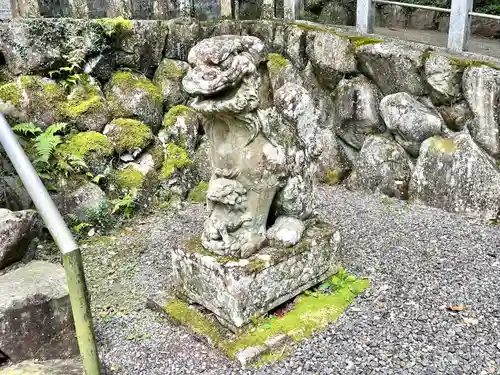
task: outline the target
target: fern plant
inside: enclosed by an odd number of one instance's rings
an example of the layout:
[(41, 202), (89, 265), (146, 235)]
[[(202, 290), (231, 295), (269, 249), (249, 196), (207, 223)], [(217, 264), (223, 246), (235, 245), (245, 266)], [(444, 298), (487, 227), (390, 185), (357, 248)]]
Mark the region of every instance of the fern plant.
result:
[(131, 188), (123, 197), (116, 199), (112, 200), (111, 202), (114, 206), (111, 213), (113, 214), (118, 211), (122, 211), (124, 216), (128, 219), (131, 217), (133, 210), (135, 206), (138, 193), (139, 190), (136, 188)]
[(23, 123), (15, 126), (11, 129), (16, 133), (25, 137), (25, 141), (27, 141), (32, 148), (33, 152), (32, 159), (33, 164), (40, 177), (45, 180), (50, 180), (59, 175), (67, 178), (70, 174), (85, 171), (87, 166), (80, 157), (72, 155), (59, 155), (55, 158), (54, 154), (57, 146), (63, 142), (62, 134), (66, 129), (67, 123), (56, 123), (49, 126), (43, 131), (33, 123)]

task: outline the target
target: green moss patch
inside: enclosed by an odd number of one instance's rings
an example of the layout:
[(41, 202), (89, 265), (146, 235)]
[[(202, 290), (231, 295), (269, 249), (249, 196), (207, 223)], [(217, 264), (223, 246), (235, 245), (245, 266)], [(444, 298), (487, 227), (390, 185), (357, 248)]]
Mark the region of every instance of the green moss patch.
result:
[(138, 189), (142, 186), (145, 176), (140, 172), (133, 167), (129, 166), (123, 170), (117, 171), (115, 179), (116, 185), (117, 183), (118, 188), (124, 191), (128, 191), (135, 188)]
[(106, 18), (96, 19), (96, 22), (102, 26), (105, 34), (111, 37), (116, 35), (120, 36), (131, 32), (133, 28), (133, 21), (124, 18), (124, 17), (120, 16), (115, 18)]
[(120, 71), (113, 74), (111, 81), (112, 85), (116, 85), (123, 89), (125, 93), (128, 90), (140, 89), (148, 92), (152, 99), (157, 103), (163, 103), (163, 96), (159, 87), (157, 86), (145, 76), (126, 71)]
[(332, 186), (337, 185), (339, 184), (341, 180), (342, 174), (340, 170), (334, 169), (336, 170), (329, 170), (325, 171), (322, 177), (321, 182), (325, 183)]
[(145, 124), (137, 120), (121, 118), (112, 121), (111, 124), (117, 127), (115, 136), (110, 137), (113, 141), (115, 149), (119, 154), (131, 150), (138, 148), (143, 149), (150, 143), (153, 138), (153, 134), (150, 128)]
[(477, 60), (473, 60), (461, 59), (454, 57), (452, 58), (451, 59), (451, 64), (456, 66), (465, 67), (463, 68), (474, 67), (479, 67), (483, 66), (491, 68), (496, 70), (500, 70), (500, 67), (494, 63)]
[(286, 58), (279, 54), (274, 53), (270, 53), (269, 55), (268, 53), (268, 60), (267, 65), (268, 69), (271, 74), (277, 74), (290, 63)]
[(349, 36), (350, 41), (351, 41), (355, 48), (358, 48), (364, 45), (373, 44), (383, 43), (384, 41), (385, 40), (373, 38), (360, 36)]
[(21, 96), (21, 91), (15, 82), (11, 82), (0, 86), (0, 98), (4, 103), (9, 102), (13, 105), (17, 105), (20, 104)]
[(105, 156), (105, 157), (113, 155), (114, 151), (113, 147), (108, 137), (100, 133), (93, 131), (86, 132), (82, 132), (70, 137), (67, 141), (59, 146), (57, 150), (59, 153), (77, 156), (81, 158), (85, 158), (91, 154), (100, 157)]
[(202, 181), (188, 193), (188, 201), (195, 203), (201, 203), (205, 201), (208, 188), (208, 184), (206, 181)]
[(171, 80), (175, 80), (179, 81), (185, 76), (186, 72), (176, 61), (169, 59), (164, 59), (160, 64), (155, 74), (155, 80), (167, 79)]
[(189, 158), (187, 150), (178, 146), (173, 143), (169, 143), (166, 148), (165, 159), (163, 163), (160, 175), (160, 178), (164, 179), (168, 179), (172, 175), (176, 169), (184, 169), (192, 164), (192, 160)]
[(64, 105), (63, 110), (65, 115), (72, 119), (77, 118), (85, 114), (92, 113), (104, 109), (105, 103), (99, 88), (89, 83), (88, 76), (83, 75), (80, 84), (76, 86), (68, 97), (67, 101)]
[(173, 107), (165, 114), (165, 115), (163, 119), (163, 125), (166, 129), (174, 125), (178, 117), (181, 116), (191, 113), (194, 115), (195, 113), (192, 109), (184, 105), (177, 105)]
[[(189, 328), (196, 334), (201, 335), (231, 358), (234, 358), (236, 353), (245, 348), (263, 346), (269, 339), (278, 335), (284, 334), (294, 341), (299, 341), (311, 336), (315, 332), (325, 329), (328, 324), (334, 322), (353, 301), (355, 297), (364, 291), (369, 285), (369, 281), (365, 279), (358, 279), (341, 269), (338, 273), (316, 287), (301, 294), (291, 302), (279, 308), (274, 312), (263, 318), (256, 319), (253, 324), (236, 337), (232, 336), (224, 329), (209, 315), (181, 300), (175, 299), (168, 302), (164, 309), (171, 318)], [(287, 354), (283, 352), (267, 353), (260, 358), (260, 364), (266, 361), (275, 360)]]

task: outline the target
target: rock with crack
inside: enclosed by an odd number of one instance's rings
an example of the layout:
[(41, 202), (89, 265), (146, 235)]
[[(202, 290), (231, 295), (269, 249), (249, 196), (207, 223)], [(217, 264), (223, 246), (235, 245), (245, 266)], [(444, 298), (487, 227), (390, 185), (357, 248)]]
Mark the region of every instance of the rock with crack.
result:
[(436, 104), (443, 104), (452, 102), (458, 99), (461, 93), (461, 84), (464, 67), (454, 63), (452, 58), (442, 55), (433, 53), (429, 53), (425, 59), (424, 68), (425, 77), (428, 84), (431, 88), (430, 96)]
[[(291, 216), (301, 220), (309, 216), (312, 209), (312, 192), (316, 160), (320, 153), (316, 139), (317, 128), (314, 101), (303, 87), (292, 83), (284, 85), (274, 93), (274, 102), (270, 94), (270, 83), (266, 67), (267, 55), (263, 42), (254, 37), (225, 35), (202, 40), (190, 51), (188, 61), (192, 67), (183, 80), (184, 89), (196, 99), (190, 104), (200, 115), (211, 146), (210, 156), (214, 169), (207, 195), (209, 215), (202, 238), (203, 245), (209, 250), (221, 255), (247, 258), (264, 246), (266, 240), (267, 218), (273, 203), (272, 213), (276, 216)], [(221, 189), (228, 194), (220, 197)]]
[(33, 210), (28, 210), (13, 212), (7, 209), (0, 208), (0, 270), (23, 258), (31, 241), (37, 236), (40, 222), (39, 223), (37, 212)]
[(401, 146), (394, 141), (380, 136), (370, 136), (366, 140), (358, 156), (357, 162), (347, 180), (347, 188), (354, 190), (362, 190), (381, 193), (391, 197), (396, 197), (400, 199), (408, 199), (408, 185), (410, 180), (413, 167), (413, 163), (410, 157)]
[(177, 105), (185, 104), (188, 98), (187, 93), (182, 90), (182, 80), (190, 66), (186, 62), (172, 59), (163, 59), (154, 74), (153, 82), (160, 87), (163, 97), (164, 108), (169, 109)]
[(469, 134), (463, 133), (456, 133), (449, 138), (433, 137), (424, 142), (411, 179), (409, 190), (410, 199), (417, 202), (455, 212), (469, 213), (482, 216), (488, 219), (496, 217), (500, 206), (500, 172), (492, 159), (478, 147)]
[(423, 104), (411, 95), (405, 92), (385, 96), (380, 103), (380, 113), (389, 131), (394, 134), (396, 140), (410, 155), (414, 156), (418, 155), (421, 143), (428, 138), (441, 133), (445, 126), (443, 120), (439, 114), (435, 109)]
[(401, 43), (391, 42), (368, 44), (359, 47), (357, 54), (361, 71), (379, 87), (384, 95), (394, 94), (400, 92), (406, 92), (417, 96), (426, 94), (426, 90), (421, 73), (424, 51), (407, 46), (402, 46)]
[(382, 95), (379, 89), (364, 76), (359, 76), (352, 78), (342, 79), (333, 94), (334, 98), (334, 105), (336, 110), (338, 125), (336, 132), (345, 142), (359, 150), (363, 144), (366, 137), (371, 134), (377, 134), (385, 132), (385, 127), (379, 113), (379, 105)]
[(450, 106), (442, 106), (437, 108), (441, 116), (445, 122), (448, 128), (454, 131), (462, 131), (470, 125), (474, 117), (466, 101), (462, 100)]
[(0, 350), (8, 356), (14, 363), (30, 359), (42, 360), (60, 358), (71, 358), (78, 353), (73, 317), (69, 298), (65, 272), (62, 266), (40, 261), (33, 261), (22, 267), (0, 276), (0, 336)]
[(500, 157), (500, 140), (499, 136), (500, 116), (499, 105), (500, 107), (500, 71), (491, 68), (482, 66), (483, 67), (471, 67), (466, 69), (463, 76), (463, 87), (464, 95), (475, 118), (469, 123), (469, 130), (474, 140), (491, 155), (495, 157)]

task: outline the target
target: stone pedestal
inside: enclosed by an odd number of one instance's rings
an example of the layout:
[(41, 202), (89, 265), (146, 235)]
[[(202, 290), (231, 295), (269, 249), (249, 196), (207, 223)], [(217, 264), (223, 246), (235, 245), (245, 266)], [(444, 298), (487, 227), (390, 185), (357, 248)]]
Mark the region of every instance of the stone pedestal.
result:
[(337, 272), (338, 268), (336, 262), (340, 238), (340, 234), (334, 225), (312, 221), (308, 224), (301, 242), (292, 247), (269, 246), (264, 248), (249, 258), (240, 260), (217, 256), (206, 251), (197, 237), (186, 242), (182, 248), (175, 249), (172, 253), (173, 268), (179, 284), (181, 294), (213, 312), (222, 324), (235, 331), (249, 323), (253, 317), (259, 317)]

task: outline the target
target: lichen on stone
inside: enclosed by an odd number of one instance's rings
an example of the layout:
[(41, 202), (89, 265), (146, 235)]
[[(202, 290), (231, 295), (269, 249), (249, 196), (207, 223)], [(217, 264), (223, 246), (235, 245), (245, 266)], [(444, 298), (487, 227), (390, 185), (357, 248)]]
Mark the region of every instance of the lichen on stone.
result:
[(188, 201), (196, 203), (201, 203), (205, 201), (208, 188), (208, 184), (206, 181), (202, 181), (189, 192), (188, 197)]
[(176, 80), (180, 81), (185, 75), (186, 71), (179, 66), (174, 60), (168, 59), (164, 59), (160, 64), (157, 71), (155, 73), (155, 79), (169, 79)]
[(15, 82), (11, 82), (0, 86), (0, 98), (4, 103), (9, 102), (13, 105), (17, 105), (20, 103), (21, 97), (21, 91), (18, 86)]
[(123, 191), (128, 191), (132, 189), (138, 189), (142, 186), (145, 177), (142, 173), (131, 166), (129, 166), (121, 170), (117, 171), (114, 180), (118, 188)]
[(117, 127), (116, 132), (116, 136), (110, 137), (112, 139), (116, 152), (120, 154), (124, 152), (136, 149), (143, 149), (150, 143), (153, 138), (153, 134), (150, 128), (146, 125), (138, 120), (122, 118), (114, 119), (110, 125)]
[(98, 156), (112, 156), (114, 151), (112, 144), (106, 135), (93, 131), (88, 132), (81, 132), (72, 136), (57, 148), (57, 152), (64, 154), (78, 156), (76, 157), (85, 158), (91, 154)]
[(163, 119), (163, 127), (168, 128), (174, 125), (178, 117), (191, 112), (194, 114), (196, 113), (190, 108), (184, 105), (177, 105), (173, 107), (165, 114), (165, 115)]
[(341, 179), (341, 171), (337, 169), (333, 169), (335, 170), (329, 170), (325, 171), (323, 175), (321, 180), (322, 182), (332, 186), (334, 185), (338, 185)]
[(289, 60), (286, 59), (286, 58), (279, 54), (274, 53), (270, 53), (268, 54), (268, 58), (267, 67), (271, 74), (276, 74), (280, 72), (283, 68), (290, 64)]
[(435, 137), (431, 137), (429, 140), (429, 146), (432, 150), (440, 152), (445, 153), (453, 154), (457, 149), (457, 145), (456, 144), (452, 139), (448, 139), (436, 136)]
[(111, 84), (119, 86), (126, 90), (132, 90), (137, 88), (142, 89), (149, 93), (150, 95), (156, 103), (163, 103), (163, 97), (161, 92), (158, 86), (157, 86), (146, 77), (141, 75), (126, 71), (120, 71), (114, 73), (111, 79)]
[(182, 169), (188, 167), (193, 163), (189, 157), (187, 150), (174, 144), (175, 143), (169, 143), (166, 148), (165, 159), (160, 174), (160, 178), (164, 179), (168, 179), (172, 175), (176, 169)]

